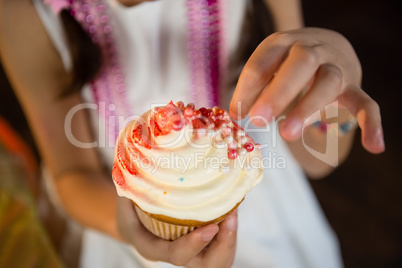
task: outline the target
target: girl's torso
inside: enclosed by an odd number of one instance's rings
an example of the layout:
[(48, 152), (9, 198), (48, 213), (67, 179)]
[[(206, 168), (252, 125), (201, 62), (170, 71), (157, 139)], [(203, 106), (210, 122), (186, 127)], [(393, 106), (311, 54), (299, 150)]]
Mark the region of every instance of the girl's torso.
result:
[[(234, 267), (341, 267), (341, 262), (337, 242), (322, 213), (302, 172), (272, 125), (271, 129), (250, 131), (250, 135), (259, 143), (268, 145), (263, 151), (266, 165), (263, 182), (249, 193), (239, 209), (239, 222), (237, 252)], [(113, 32), (121, 66), (123, 67), (128, 101), (134, 114), (140, 115), (154, 104), (165, 104), (171, 100), (192, 101), (189, 90), (191, 84), (189, 63), (187, 55), (187, 12), (185, 0), (164, 0), (144, 3), (132, 8), (126, 8), (111, 0), (108, 3), (113, 21)], [(92, 230), (87, 230), (84, 235), (81, 263), (82, 267), (168, 267), (168, 264), (148, 262), (140, 257), (135, 250)], [(247, 5), (247, 0), (225, 1), (224, 3), (225, 33), (225, 42), (230, 55), (235, 55), (238, 42), (242, 35), (241, 28)], [(71, 59), (61, 24), (57, 17), (39, 0), (34, 0), (35, 6), (56, 48), (60, 54), (66, 69), (71, 68)], [(106, 164), (112, 166), (114, 144), (106, 142), (104, 147), (99, 148)], [(102, 126), (102, 119), (96, 110), (89, 110), (95, 134), (105, 132)], [(83, 96), (86, 101), (93, 102), (92, 92), (87, 85), (83, 90)], [(226, 89), (224, 95), (223, 107), (227, 108), (233, 89)]]

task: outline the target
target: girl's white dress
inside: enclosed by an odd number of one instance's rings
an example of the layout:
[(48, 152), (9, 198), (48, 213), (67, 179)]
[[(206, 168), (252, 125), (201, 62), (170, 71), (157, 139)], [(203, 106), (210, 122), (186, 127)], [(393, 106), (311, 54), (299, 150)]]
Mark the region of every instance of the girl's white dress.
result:
[[(234, 267), (275, 267), (294, 268), (298, 267), (321, 268), (341, 267), (342, 263), (337, 239), (329, 226), (309, 185), (304, 174), (272, 124), (270, 128), (247, 130), (257, 142), (268, 145), (263, 151), (265, 167), (264, 180), (248, 194), (239, 209), (239, 220), (237, 250)], [(128, 98), (135, 114), (140, 114), (149, 109), (152, 104), (165, 104), (171, 100), (190, 102), (189, 86), (190, 74), (187, 57), (186, 26), (186, 0), (163, 0), (145, 3), (129, 8), (124, 7), (112, 0), (109, 0), (110, 10), (113, 15), (114, 22), (113, 29), (122, 65), (124, 66)], [(85, 228), (80, 263), (83, 268), (102, 267), (170, 267), (170, 264), (150, 262), (144, 259), (131, 247), (116, 241), (94, 230)], [(55, 47), (59, 52), (66, 69), (71, 69), (71, 58), (59, 18), (40, 0), (32, 0)], [(241, 35), (241, 27), (247, 5), (247, 0), (225, 0), (225, 9), (227, 41), (230, 54), (236, 53), (236, 46)], [(114, 144), (107, 145), (99, 149), (106, 163), (112, 166)], [(101, 131), (97, 111), (89, 109), (92, 113), (93, 125), (97, 133)], [(92, 98), (90, 91), (86, 86), (83, 91), (84, 98), (90, 102)], [(233, 89), (227, 92), (223, 106), (227, 108)]]

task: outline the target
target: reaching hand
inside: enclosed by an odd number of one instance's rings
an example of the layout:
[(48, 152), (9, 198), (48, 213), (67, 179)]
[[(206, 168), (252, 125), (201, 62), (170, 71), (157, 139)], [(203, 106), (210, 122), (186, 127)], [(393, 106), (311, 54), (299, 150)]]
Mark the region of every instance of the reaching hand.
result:
[[(362, 143), (367, 150), (373, 153), (381, 153), (385, 148), (379, 106), (360, 88), (361, 76), (361, 67), (358, 59), (351, 45), (342, 35), (329, 30), (313, 28), (304, 28), (304, 29), (272, 34), (259, 45), (246, 64), (242, 72), (230, 106), (231, 117), (242, 118), (248, 114), (252, 117), (261, 116), (270, 121), (272, 117), (280, 115), (304, 89), (308, 87), (308, 91), (301, 99), (289, 112), (286, 119), (280, 127), (280, 131), (283, 138), (289, 141), (298, 139), (301, 135), (303, 122), (312, 114), (321, 108), (334, 101), (338, 101), (339, 105), (346, 107), (357, 119), (359, 125), (362, 130)], [(261, 125), (262, 121), (254, 120), (255, 125)]]

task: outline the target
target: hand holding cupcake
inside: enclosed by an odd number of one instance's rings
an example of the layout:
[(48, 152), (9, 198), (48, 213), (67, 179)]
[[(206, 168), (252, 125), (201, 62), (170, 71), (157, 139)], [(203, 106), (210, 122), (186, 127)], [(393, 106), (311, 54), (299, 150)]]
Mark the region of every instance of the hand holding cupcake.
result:
[(125, 129), (121, 131), (117, 140), (113, 170), (113, 178), (118, 194), (133, 201), (139, 218), (144, 226), (155, 235), (167, 240), (173, 240), (197, 228), (213, 223), (219, 223), (242, 202), (247, 192), (262, 179), (261, 157), (260, 146), (253, 141), (240, 126), (231, 120), (227, 112), (217, 107), (210, 109), (204, 108), (196, 109), (191, 103), (186, 106), (181, 102), (174, 104), (172, 102), (163, 107), (157, 107), (145, 113), (137, 119), (129, 123)]

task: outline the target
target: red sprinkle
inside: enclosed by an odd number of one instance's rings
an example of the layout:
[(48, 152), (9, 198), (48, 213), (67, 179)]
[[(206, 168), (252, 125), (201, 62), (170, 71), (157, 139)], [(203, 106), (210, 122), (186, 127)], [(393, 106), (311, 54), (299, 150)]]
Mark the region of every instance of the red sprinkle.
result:
[(187, 106), (187, 108), (189, 108), (193, 110), (195, 109), (195, 104), (193, 103), (188, 103)]
[(248, 151), (246, 152), (252, 152), (254, 150), (254, 146), (253, 143), (249, 142), (247, 142), (244, 144), (244, 148)]
[(199, 110), (202, 114), (203, 116), (204, 114), (207, 109), (208, 108), (202, 107), (200, 108), (199, 109)]
[(184, 109), (184, 103), (182, 101), (178, 101), (177, 103), (176, 101), (176, 107), (182, 110)]
[(216, 120), (220, 120), (223, 119), (224, 115), (223, 113), (219, 113), (215, 115), (216, 119)]
[(184, 111), (184, 116), (187, 117), (192, 117), (194, 114), (194, 110), (188, 107), (188, 109), (187, 107)]
[(200, 118), (202, 116), (202, 112), (198, 110), (195, 110), (194, 113), (195, 118)]
[(182, 129), (184, 124), (183, 125), (183, 121), (179, 120), (177, 120), (173, 122), (172, 125), (172, 129), (176, 130), (177, 131), (181, 130)]
[(205, 128), (206, 126), (200, 119), (196, 119), (194, 120), (193, 121), (193, 127), (194, 129)]
[(232, 149), (228, 150), (228, 158), (232, 160), (236, 159), (238, 157), (238, 153), (235, 149)]
[(227, 122), (223, 120), (217, 120), (215, 124), (218, 129), (225, 128), (227, 127)]
[(207, 109), (202, 112), (203, 116), (208, 117), (212, 116), (213, 114), (213, 113), (212, 109)]

